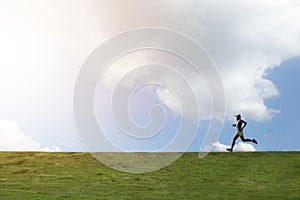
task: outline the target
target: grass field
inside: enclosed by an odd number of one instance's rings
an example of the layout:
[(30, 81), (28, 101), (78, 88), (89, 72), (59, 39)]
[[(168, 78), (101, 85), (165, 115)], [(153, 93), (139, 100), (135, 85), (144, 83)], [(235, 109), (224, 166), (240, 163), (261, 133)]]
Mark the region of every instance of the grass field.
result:
[(300, 199), (300, 152), (265, 152), (243, 153), (211, 153), (203, 159), (199, 159), (197, 153), (185, 153), (181, 158), (171, 165), (158, 171), (142, 174), (131, 174), (117, 171), (104, 166), (87, 153), (9, 153), (1, 152), (0, 157), (0, 199), (100, 199), (188, 199), (286, 199)]

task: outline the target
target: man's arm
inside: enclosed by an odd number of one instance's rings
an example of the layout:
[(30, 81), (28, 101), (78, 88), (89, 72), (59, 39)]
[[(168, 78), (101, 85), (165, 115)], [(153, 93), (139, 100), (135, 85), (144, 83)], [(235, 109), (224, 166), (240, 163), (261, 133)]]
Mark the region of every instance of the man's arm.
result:
[(246, 127), (247, 123), (246, 121), (242, 120), (243, 125), (241, 129), (242, 130)]

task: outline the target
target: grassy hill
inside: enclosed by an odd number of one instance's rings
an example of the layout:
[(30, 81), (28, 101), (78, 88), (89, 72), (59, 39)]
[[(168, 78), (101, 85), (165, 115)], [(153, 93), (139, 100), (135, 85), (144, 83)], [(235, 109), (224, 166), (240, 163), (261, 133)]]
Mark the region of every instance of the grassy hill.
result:
[(119, 199), (225, 199), (300, 199), (300, 152), (265, 152), (243, 153), (211, 153), (203, 159), (199, 159), (197, 153), (185, 153), (181, 158), (171, 165), (158, 171), (144, 174), (131, 174), (117, 171), (104, 166), (87, 153), (9, 153), (1, 152), (0, 157), (0, 199)]

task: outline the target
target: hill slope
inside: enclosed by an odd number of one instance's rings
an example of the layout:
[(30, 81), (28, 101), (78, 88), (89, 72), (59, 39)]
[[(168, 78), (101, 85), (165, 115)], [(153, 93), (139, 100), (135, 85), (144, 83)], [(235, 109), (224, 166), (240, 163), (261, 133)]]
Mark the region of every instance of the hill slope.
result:
[(0, 157), (0, 199), (125, 199), (248, 199), (300, 199), (300, 152), (266, 152), (244, 153), (211, 153), (203, 159), (199, 159), (197, 153), (185, 153), (181, 158), (171, 165), (158, 171), (144, 174), (131, 174), (117, 171), (104, 166), (87, 153), (9, 153), (1, 152)]

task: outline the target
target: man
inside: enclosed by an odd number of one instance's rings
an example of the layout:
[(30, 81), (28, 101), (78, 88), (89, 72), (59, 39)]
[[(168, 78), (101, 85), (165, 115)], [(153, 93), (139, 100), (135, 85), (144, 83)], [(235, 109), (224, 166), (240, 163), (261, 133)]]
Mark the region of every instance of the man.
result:
[(237, 117), (236, 118), (236, 124), (231, 125), (235, 127), (236, 127), (237, 130), (232, 142), (231, 148), (227, 148), (228, 151), (232, 152), (233, 150), (233, 148), (237, 139), (240, 137), (243, 142), (252, 142), (256, 144), (257, 144), (257, 141), (254, 139), (245, 139), (243, 135), (243, 130), (247, 124), (247, 122), (245, 122), (245, 121), (241, 119), (241, 115), (239, 114), (233, 116)]

